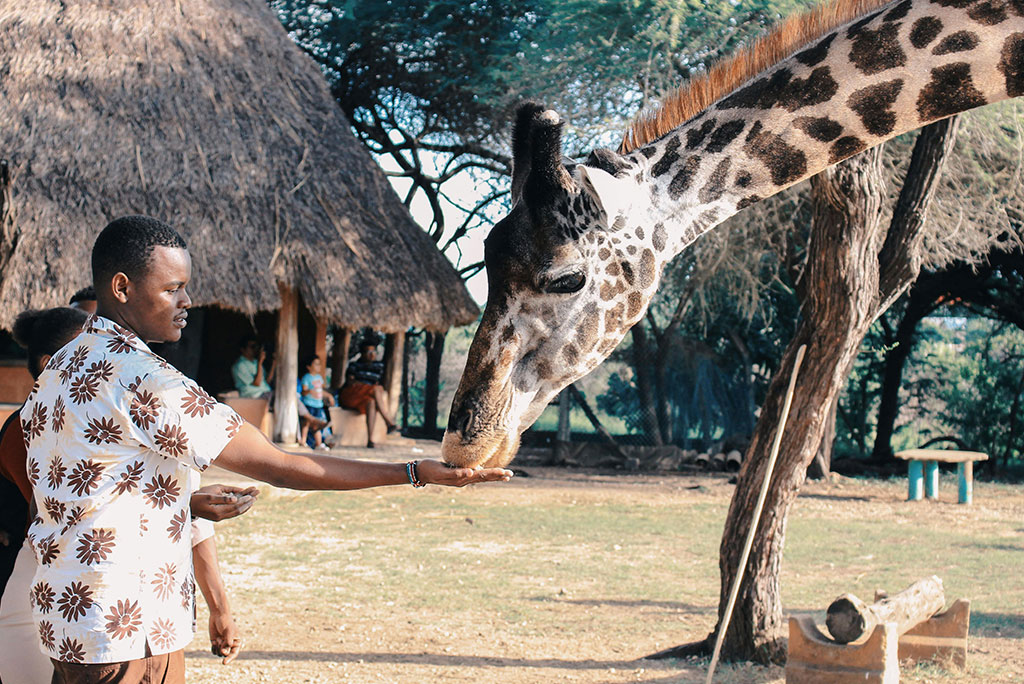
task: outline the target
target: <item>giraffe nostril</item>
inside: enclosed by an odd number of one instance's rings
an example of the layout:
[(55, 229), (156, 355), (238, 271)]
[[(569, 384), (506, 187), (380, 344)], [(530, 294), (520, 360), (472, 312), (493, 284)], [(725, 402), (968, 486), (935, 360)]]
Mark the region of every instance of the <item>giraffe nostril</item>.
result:
[(472, 429), (474, 421), (474, 412), (468, 408), (464, 408), (456, 414), (450, 426), (452, 431), (460, 433), (465, 437), (469, 435)]

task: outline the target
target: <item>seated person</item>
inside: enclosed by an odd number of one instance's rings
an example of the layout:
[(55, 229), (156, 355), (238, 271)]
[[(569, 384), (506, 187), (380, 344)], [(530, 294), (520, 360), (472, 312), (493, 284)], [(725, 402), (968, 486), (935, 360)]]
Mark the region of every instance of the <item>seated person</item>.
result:
[(339, 391), (338, 402), (341, 407), (358, 412), (366, 416), (368, 438), (367, 447), (374, 448), (373, 433), (378, 412), (384, 420), (389, 433), (397, 429), (394, 418), (389, 414), (387, 397), (380, 382), (384, 372), (384, 363), (377, 360), (377, 345), (375, 341), (367, 339), (361, 344), (359, 359), (350, 364), (347, 370), (345, 383)]
[(239, 345), (240, 355), (233, 365), (231, 371), (235, 387), (242, 398), (263, 398), (269, 400), (272, 392), (269, 382), (273, 380), (277, 360), (271, 362), (269, 373), (264, 374), (264, 363), (266, 356), (266, 352), (259, 340), (253, 335), (248, 335), (241, 340)]
[[(333, 405), (333, 399), (329, 392), (324, 392), (324, 379), (322, 375), (322, 364), (320, 358), (314, 354), (305, 359), (303, 364), (307, 371), (300, 381), (299, 385), (301, 402), (308, 411), (311, 416), (322, 421), (327, 421), (327, 411), (325, 407)], [(306, 443), (311, 447), (325, 449), (330, 448), (323, 442), (324, 428), (311, 425), (308, 431)]]

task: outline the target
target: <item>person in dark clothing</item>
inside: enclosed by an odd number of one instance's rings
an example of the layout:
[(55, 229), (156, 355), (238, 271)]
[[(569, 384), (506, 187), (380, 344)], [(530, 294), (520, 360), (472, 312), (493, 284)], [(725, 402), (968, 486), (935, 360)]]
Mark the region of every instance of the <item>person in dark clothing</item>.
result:
[(384, 363), (377, 360), (377, 345), (374, 339), (366, 339), (361, 345), (359, 359), (351, 363), (347, 370), (345, 383), (339, 391), (338, 402), (341, 407), (358, 412), (366, 416), (368, 448), (374, 448), (373, 434), (378, 413), (385, 422), (389, 433), (394, 432), (397, 428), (394, 418), (388, 411), (388, 401), (381, 382), (384, 371)]

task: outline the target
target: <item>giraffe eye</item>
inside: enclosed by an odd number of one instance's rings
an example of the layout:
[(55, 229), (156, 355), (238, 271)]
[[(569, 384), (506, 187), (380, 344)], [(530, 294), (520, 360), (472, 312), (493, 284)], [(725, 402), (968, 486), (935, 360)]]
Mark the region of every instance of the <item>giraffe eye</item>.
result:
[(546, 284), (544, 291), (548, 293), (557, 294), (568, 294), (577, 292), (582, 289), (586, 281), (585, 276), (583, 272), (577, 271), (561, 276)]

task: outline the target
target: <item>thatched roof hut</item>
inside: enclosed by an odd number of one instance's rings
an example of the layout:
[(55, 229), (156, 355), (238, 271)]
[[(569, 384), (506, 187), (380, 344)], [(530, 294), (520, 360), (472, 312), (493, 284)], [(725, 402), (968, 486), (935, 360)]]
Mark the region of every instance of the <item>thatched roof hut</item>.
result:
[(168, 221), (185, 235), (193, 255), (195, 304), (213, 304), (249, 313), (281, 307), (279, 284), (298, 291), (305, 305), (318, 317), (350, 329), (366, 325), (395, 332), (412, 325), (438, 330), (471, 322), (478, 310), (455, 272), (399, 201), (383, 174), (352, 134), (315, 64), (293, 44), (264, 0), (80, 0), (76, 2), (0, 0), (0, 157), (11, 163), (11, 203), (0, 237), (0, 327), (8, 327), (21, 309), (57, 305), (89, 279), (89, 253), (94, 237), (111, 217), (143, 212)]

